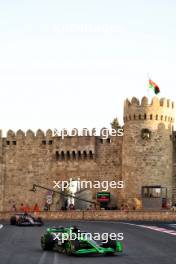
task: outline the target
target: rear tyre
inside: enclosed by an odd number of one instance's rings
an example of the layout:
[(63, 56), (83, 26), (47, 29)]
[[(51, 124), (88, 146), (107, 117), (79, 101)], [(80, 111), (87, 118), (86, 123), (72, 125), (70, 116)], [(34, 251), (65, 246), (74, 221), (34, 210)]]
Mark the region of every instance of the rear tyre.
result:
[(105, 248), (110, 248), (114, 249), (114, 252), (111, 252), (105, 254), (107, 255), (114, 255), (116, 252), (117, 244), (116, 246), (116, 241), (114, 240), (112, 240), (109, 238), (107, 243), (104, 243), (102, 246)]
[(109, 239), (106, 245), (106, 247), (109, 247), (114, 249), (115, 251), (117, 246), (116, 244), (116, 240), (113, 240)]
[(40, 224), (39, 226), (40, 226), (44, 225), (43, 221), (41, 217), (38, 217), (37, 220)]
[(14, 216), (13, 215), (10, 219), (10, 224), (12, 225), (16, 225), (17, 224), (16, 219), (16, 217)]

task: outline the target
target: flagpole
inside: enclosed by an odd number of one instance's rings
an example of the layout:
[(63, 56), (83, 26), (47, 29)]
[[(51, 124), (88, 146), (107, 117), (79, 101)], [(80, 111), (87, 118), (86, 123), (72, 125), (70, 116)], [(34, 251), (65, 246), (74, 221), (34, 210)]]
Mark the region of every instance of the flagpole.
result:
[(147, 89), (148, 93), (148, 97), (151, 102), (152, 100), (153, 96), (154, 95), (150, 94), (151, 89), (149, 87), (149, 80), (151, 79), (148, 71), (147, 73), (148, 87)]

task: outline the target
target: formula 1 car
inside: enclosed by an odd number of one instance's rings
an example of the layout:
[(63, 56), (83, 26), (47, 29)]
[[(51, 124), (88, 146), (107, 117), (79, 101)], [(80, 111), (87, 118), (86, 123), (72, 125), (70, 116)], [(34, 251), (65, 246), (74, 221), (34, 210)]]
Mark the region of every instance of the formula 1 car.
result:
[(10, 224), (12, 225), (23, 226), (42, 226), (43, 224), (43, 222), (41, 218), (39, 217), (36, 218), (29, 214), (25, 213), (16, 213), (15, 215), (11, 216), (10, 220)]
[[(66, 253), (67, 256), (74, 255), (96, 254), (103, 255), (113, 255), (116, 253), (122, 253), (123, 249), (123, 247), (122, 243), (116, 240), (112, 240), (109, 238), (107, 242), (95, 241), (91, 235), (90, 237), (90, 233), (82, 232), (81, 231), (74, 227), (66, 227), (68, 228), (60, 227), (56, 228), (52, 227), (54, 228), (48, 228), (41, 238), (41, 246), (43, 250), (53, 251), (51, 250), (57, 251), (60, 253)], [(79, 231), (79, 239), (77, 235), (75, 240), (71, 239), (70, 238), (70, 232), (77, 234), (78, 232)]]

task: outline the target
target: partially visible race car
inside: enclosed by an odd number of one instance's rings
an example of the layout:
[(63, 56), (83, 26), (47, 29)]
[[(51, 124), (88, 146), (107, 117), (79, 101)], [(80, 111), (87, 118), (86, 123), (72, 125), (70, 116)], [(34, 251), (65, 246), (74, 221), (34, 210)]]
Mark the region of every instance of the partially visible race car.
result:
[(16, 213), (15, 215), (11, 216), (10, 220), (10, 224), (12, 225), (25, 226), (41, 226), (43, 225), (43, 221), (42, 218), (38, 217), (33, 217), (32, 215), (25, 213)]
[[(90, 238), (90, 233), (82, 232), (79, 229), (79, 234), (83, 235), (77, 239), (70, 239), (69, 235), (71, 230), (73, 234), (74, 233), (77, 233), (78, 229), (74, 227), (61, 227), (55, 228), (57, 227), (53, 228), (48, 228), (41, 238), (41, 246), (43, 250), (53, 251), (51, 250), (57, 251), (60, 253), (66, 253), (66, 255), (81, 255), (90, 254), (109, 255), (113, 255), (117, 253), (122, 253), (123, 251), (123, 247), (122, 243), (116, 240), (112, 240), (109, 238), (107, 242), (99, 241), (94, 240), (92, 236)], [(63, 242), (63, 237), (65, 237), (64, 241)]]

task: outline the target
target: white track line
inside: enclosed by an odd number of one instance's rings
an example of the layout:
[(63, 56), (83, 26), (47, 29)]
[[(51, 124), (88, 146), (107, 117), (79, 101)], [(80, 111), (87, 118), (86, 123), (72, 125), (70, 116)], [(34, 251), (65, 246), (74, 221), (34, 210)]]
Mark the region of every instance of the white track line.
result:
[(42, 264), (46, 263), (45, 260), (46, 256), (46, 252), (44, 252), (40, 258), (38, 264)]
[(157, 231), (163, 233), (167, 233), (167, 234), (176, 236), (176, 231), (174, 230), (170, 230), (165, 228), (161, 228), (156, 226), (154, 226), (140, 225), (128, 223), (122, 223), (125, 224), (134, 226), (141, 227), (155, 231)]
[(4, 228), (3, 227), (2, 223), (1, 225), (0, 223), (0, 229)]
[(53, 264), (58, 264), (59, 262), (59, 258), (58, 253), (55, 252), (54, 255)]
[(161, 232), (163, 233), (167, 233), (167, 234), (176, 236), (176, 230), (172, 229), (174, 230), (169, 230), (165, 228), (162, 228), (155, 226), (139, 225), (131, 223), (125, 222), (110, 221), (94, 220), (96, 221), (91, 221), (93, 222), (104, 223), (109, 224), (107, 223), (118, 224), (116, 223), (121, 224), (132, 226), (140, 227), (148, 229), (155, 231)]

